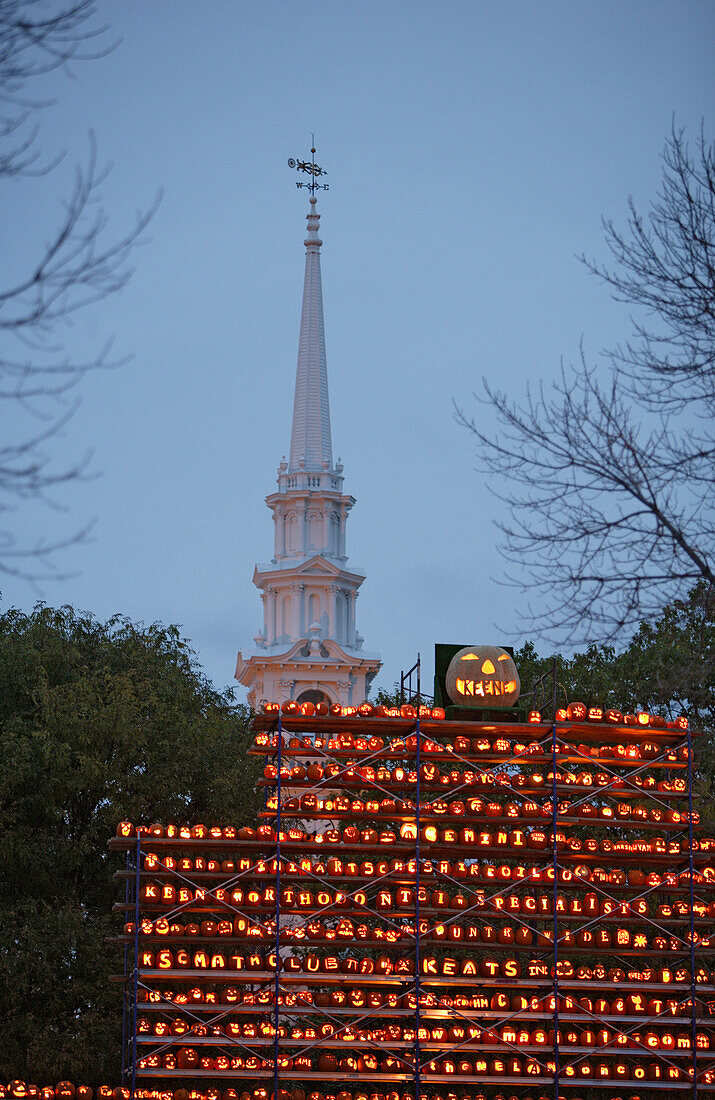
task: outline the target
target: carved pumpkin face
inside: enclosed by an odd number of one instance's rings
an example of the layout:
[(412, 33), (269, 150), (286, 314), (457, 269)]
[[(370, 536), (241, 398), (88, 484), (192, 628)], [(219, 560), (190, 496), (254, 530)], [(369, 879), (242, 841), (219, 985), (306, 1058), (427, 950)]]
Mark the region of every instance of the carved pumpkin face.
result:
[(520, 681), (513, 659), (505, 650), (494, 646), (468, 646), (458, 651), (451, 660), (446, 673), (446, 691), (454, 704), (466, 706), (505, 708), (513, 705), (519, 697)]

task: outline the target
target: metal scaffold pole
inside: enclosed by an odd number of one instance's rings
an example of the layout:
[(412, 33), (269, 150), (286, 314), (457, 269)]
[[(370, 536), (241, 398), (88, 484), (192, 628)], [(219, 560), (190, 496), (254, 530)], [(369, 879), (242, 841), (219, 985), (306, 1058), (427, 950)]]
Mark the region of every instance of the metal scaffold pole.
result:
[[(415, 832), (415, 954), (414, 958), (415, 972), (415, 1055), (414, 1072), (415, 1100), (420, 1100), (421, 1080), (421, 1051), (420, 1038), (421, 1016), (421, 963), (420, 950), (421, 926), (420, 905), (421, 865), (420, 831), (421, 825), (421, 730), (418, 708), (416, 723), (416, 777), (415, 814), (416, 827)], [(419, 655), (417, 665), (418, 699), (419, 707)]]
[[(124, 983), (122, 989), (122, 1039), (121, 1062), (121, 1075), (122, 1085), (126, 1085), (127, 1071), (127, 1035), (129, 1000), (130, 996), (129, 975), (129, 944), (125, 942), (123, 949), (123, 971)], [(124, 863), (126, 876), (124, 886), (124, 897), (125, 909), (128, 910), (130, 895), (130, 880), (129, 876), (130, 866), (130, 852), (126, 850)]]
[(688, 797), (688, 861), (689, 877), (690, 941), (691, 991), (691, 1026), (693, 1099), (697, 1100), (699, 1085), (698, 1081), (697, 1006), (696, 963), (695, 946), (696, 936), (694, 880), (695, 871), (694, 854), (693, 801), (693, 759), (691, 730), (687, 730), (687, 747), (688, 765), (687, 769)]
[(557, 695), (556, 662), (555, 657), (552, 666), (552, 718), (551, 741), (552, 791), (552, 818), (553, 890), (552, 894), (553, 904), (553, 922), (552, 926), (553, 944), (553, 997), (554, 1001), (553, 1020), (554, 1044), (554, 1100), (558, 1100), (559, 1094), (560, 1061), (559, 1052), (559, 933), (558, 910), (558, 855), (557, 832), (558, 809), (557, 798), (557, 731), (556, 708)]
[(277, 728), (277, 771), (276, 794), (277, 798), (276, 815), (276, 871), (275, 882), (276, 904), (275, 961), (274, 1006), (274, 1098), (278, 1100), (280, 1039), (279, 1035), (280, 1025), (280, 972), (281, 892), (281, 838), (282, 818), (281, 813), (282, 791), (282, 722), (279, 716)]
[(134, 900), (135, 904), (134, 921), (134, 962), (132, 980), (132, 1046), (131, 1069), (131, 1094), (133, 1098), (136, 1094), (137, 1055), (138, 986), (139, 960), (140, 893), (141, 873), (141, 835), (138, 831), (136, 838), (135, 859)]

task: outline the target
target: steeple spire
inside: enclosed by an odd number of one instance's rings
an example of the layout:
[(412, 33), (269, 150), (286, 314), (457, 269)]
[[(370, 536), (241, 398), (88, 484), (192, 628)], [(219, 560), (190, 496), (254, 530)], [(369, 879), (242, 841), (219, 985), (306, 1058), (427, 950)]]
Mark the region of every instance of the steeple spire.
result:
[(356, 499), (343, 491), (343, 468), (340, 461), (333, 467), (321, 285), (319, 221), (316, 192), (329, 186), (315, 181), (326, 173), (315, 162), (315, 147), (309, 160), (289, 160), (289, 166), (308, 176), (310, 181), (298, 180), (297, 187), (309, 189), (304, 286), (289, 461), (278, 464), (276, 489), (265, 498), (273, 517), (273, 557), (255, 567), (253, 582), (261, 592), (263, 623), (254, 637), (255, 649), (247, 655), (237, 654), (236, 678), (248, 688), (248, 702), (255, 707), (264, 699), (355, 704), (366, 697), (371, 681), (381, 666), (379, 655), (363, 651), (363, 639), (356, 627), (356, 602), (365, 574), (347, 561), (346, 523)]
[(304, 283), (288, 472), (332, 470), (333, 466), (323, 311), (320, 260), (319, 215), (316, 210), (317, 198), (311, 192), (310, 211), (307, 217), (308, 232), (305, 240), (306, 252)]

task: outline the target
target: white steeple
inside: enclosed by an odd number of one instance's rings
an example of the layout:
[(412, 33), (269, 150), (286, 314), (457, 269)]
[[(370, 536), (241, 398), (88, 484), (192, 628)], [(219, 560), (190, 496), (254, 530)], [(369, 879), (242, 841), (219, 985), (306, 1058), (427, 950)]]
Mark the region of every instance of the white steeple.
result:
[(262, 593), (264, 623), (255, 637), (255, 649), (248, 655), (238, 654), (236, 678), (248, 688), (248, 703), (257, 707), (262, 699), (280, 702), (288, 698), (353, 704), (361, 702), (381, 665), (378, 655), (362, 651), (363, 640), (356, 628), (355, 613), (358, 590), (366, 577), (361, 571), (347, 568), (346, 521), (355, 499), (343, 493), (343, 468), (340, 462), (333, 466), (320, 263), (319, 218), (313, 186), (307, 220), (305, 271), (289, 462), (284, 458), (278, 466), (277, 491), (265, 498), (274, 520), (274, 555), (270, 562), (256, 565), (253, 580)]
[(300, 469), (316, 471), (332, 467), (332, 453), (320, 262), (319, 216), (315, 210), (317, 199), (311, 194), (311, 210), (307, 217), (308, 234), (304, 243), (306, 248), (304, 285), (288, 471), (293, 472)]

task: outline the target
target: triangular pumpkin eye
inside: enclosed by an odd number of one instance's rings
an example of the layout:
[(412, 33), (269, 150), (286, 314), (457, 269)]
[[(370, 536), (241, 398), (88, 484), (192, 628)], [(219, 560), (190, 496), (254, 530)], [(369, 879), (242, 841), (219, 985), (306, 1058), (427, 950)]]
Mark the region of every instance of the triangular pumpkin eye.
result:
[(491, 660), (487, 658), (482, 665), (481, 669), (482, 673), (487, 674), (493, 674), (495, 671), (495, 667)]

